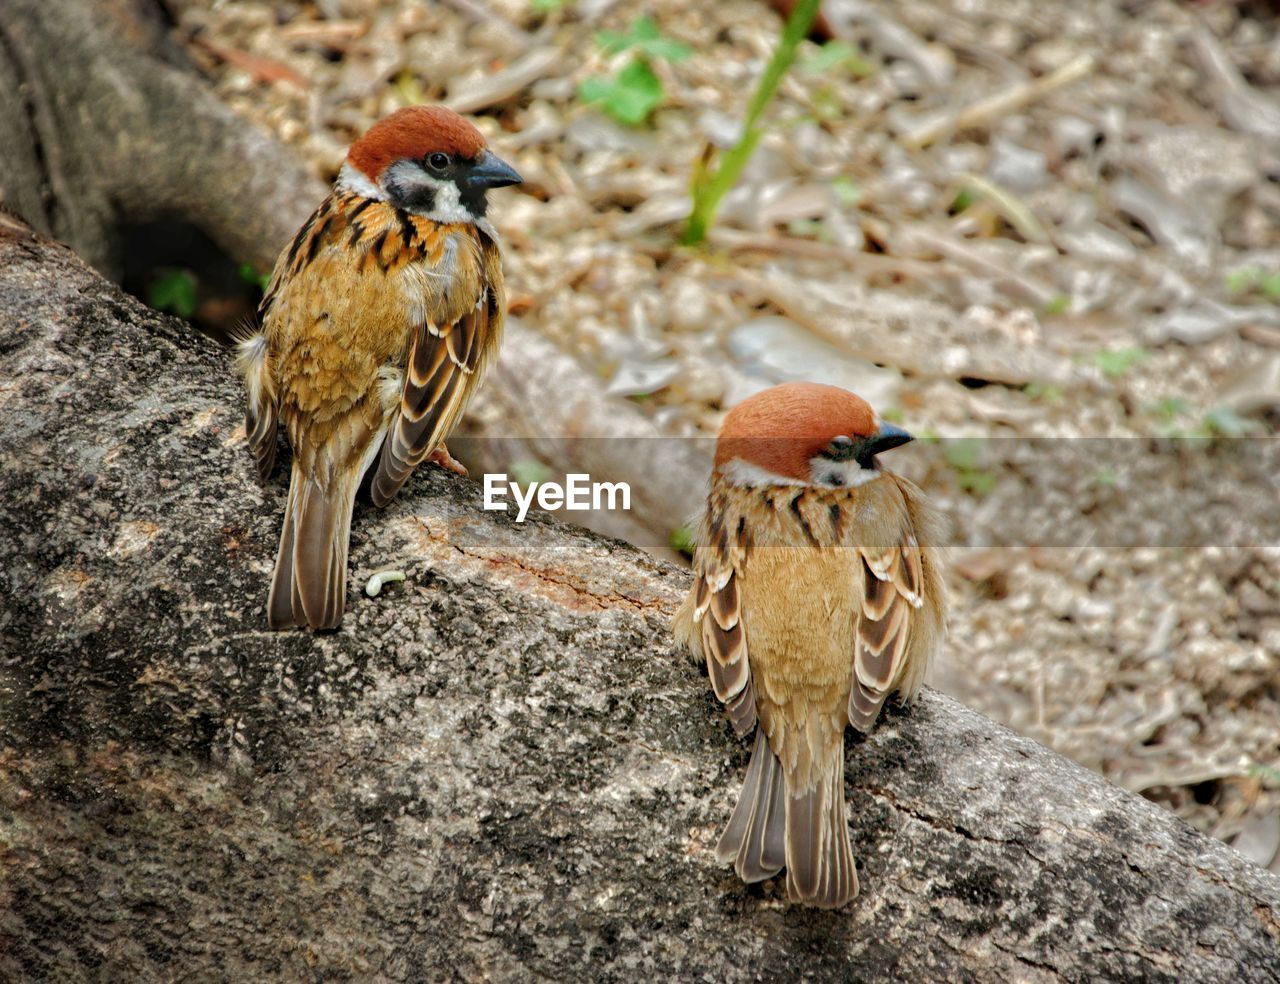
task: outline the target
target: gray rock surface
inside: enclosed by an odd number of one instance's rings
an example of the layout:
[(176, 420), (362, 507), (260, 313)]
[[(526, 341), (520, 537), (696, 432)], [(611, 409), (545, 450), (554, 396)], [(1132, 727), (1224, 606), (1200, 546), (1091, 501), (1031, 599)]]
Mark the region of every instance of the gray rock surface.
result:
[[(285, 492), (283, 478), (259, 488), (238, 431), (241, 398), (223, 351), (117, 292), (66, 249), (0, 222), (0, 979), (396, 980), (661, 979), (1274, 981), (1280, 978), (1280, 882), (1220, 843), (1047, 750), (930, 691), (910, 712), (893, 711), (868, 740), (849, 738), (848, 797), (864, 895), (842, 913), (791, 908), (773, 883), (746, 889), (710, 853), (740, 784), (748, 749), (733, 739), (698, 669), (674, 651), (666, 624), (689, 578), (625, 545), (541, 518), (517, 527), (507, 515), (480, 511), (480, 485), (425, 468), (389, 510), (358, 507), (353, 528), (351, 599), (342, 630), (323, 636), (266, 633), (263, 608)], [(372, 600), (357, 592), (367, 574), (396, 566), (409, 577)]]

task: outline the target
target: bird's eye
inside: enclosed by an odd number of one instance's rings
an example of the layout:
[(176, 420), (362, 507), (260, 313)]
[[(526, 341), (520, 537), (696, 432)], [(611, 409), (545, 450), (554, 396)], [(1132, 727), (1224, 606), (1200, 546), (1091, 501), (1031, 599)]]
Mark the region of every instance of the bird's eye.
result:
[(448, 167), (450, 160), (447, 154), (440, 152), (434, 152), (428, 156), (427, 162), (431, 168), (438, 171), (442, 171)]
[(844, 459), (854, 444), (853, 439), (845, 435), (839, 435), (831, 439), (827, 447), (826, 452), (827, 456), (838, 459)]

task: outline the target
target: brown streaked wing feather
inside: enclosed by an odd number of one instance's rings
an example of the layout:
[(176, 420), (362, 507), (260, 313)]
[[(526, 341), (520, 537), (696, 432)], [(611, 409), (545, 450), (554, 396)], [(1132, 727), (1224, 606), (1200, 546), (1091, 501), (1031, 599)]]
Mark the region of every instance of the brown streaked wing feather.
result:
[(382, 506), (395, 495), (414, 468), (443, 442), (459, 417), (471, 386), (470, 377), (480, 369), (481, 338), (489, 329), (494, 309), (487, 289), (469, 313), (450, 325), (440, 327), (428, 322), (418, 329), (413, 342), (403, 388), (399, 415), (393, 423), (384, 444), (372, 489), (374, 502)]
[(855, 643), (854, 664), (855, 673), (847, 708), (850, 725), (865, 733), (873, 726), (881, 708), (901, 674), (911, 635), (911, 609), (921, 605), (922, 567), (919, 544), (911, 533), (905, 533), (899, 545), (885, 551), (863, 551), (864, 592)]
[(257, 407), (251, 405), (246, 408), (246, 431), (250, 449), (255, 458), (259, 479), (265, 483), (270, 477), (274, 468), (277, 450), (277, 434), (278, 426), (277, 409), (273, 402), (263, 399)]
[(717, 699), (726, 704), (726, 712), (737, 734), (742, 737), (755, 726), (757, 719), (745, 631), (741, 616), (741, 599), (738, 581), (748, 545), (744, 523), (732, 525), (734, 517), (727, 501), (713, 493), (709, 501), (703, 540), (698, 550), (694, 611), (694, 621), (699, 623), (708, 672)]

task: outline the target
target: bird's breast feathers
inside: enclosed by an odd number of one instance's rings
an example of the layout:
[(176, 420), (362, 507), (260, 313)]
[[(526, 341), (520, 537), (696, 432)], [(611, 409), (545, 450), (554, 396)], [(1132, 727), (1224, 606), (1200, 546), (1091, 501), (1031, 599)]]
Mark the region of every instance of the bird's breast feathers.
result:
[(348, 344), (379, 349), (390, 343), (406, 344), (412, 332), (425, 322), (448, 324), (465, 314), (483, 294), (488, 280), (501, 275), (490, 258), (491, 229), (468, 224), (444, 224), (411, 214), (384, 201), (342, 194), (329, 197), (302, 227), (280, 261), (263, 303), (264, 321), (281, 323), (282, 333), (325, 331), (342, 335)]

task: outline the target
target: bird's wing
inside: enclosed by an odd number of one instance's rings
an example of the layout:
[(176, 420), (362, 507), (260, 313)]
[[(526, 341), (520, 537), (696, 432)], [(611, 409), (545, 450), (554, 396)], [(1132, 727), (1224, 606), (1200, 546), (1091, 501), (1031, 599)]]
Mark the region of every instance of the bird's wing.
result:
[(741, 606), (740, 575), (750, 542), (746, 527), (726, 498), (713, 495), (708, 503), (702, 541), (697, 552), (693, 616), (699, 628), (709, 676), (716, 696), (723, 703), (737, 734), (743, 736), (750, 732), (757, 720)]
[(848, 701), (848, 717), (852, 726), (863, 732), (870, 731), (885, 700), (899, 681), (908, 655), (915, 612), (924, 604), (924, 570), (921, 549), (916, 537), (908, 528), (895, 546), (882, 549), (860, 549), (863, 571), (863, 593), (855, 643), (854, 676)]
[(473, 307), (456, 320), (442, 325), (428, 320), (415, 330), (406, 369), (399, 410), (387, 434), (371, 489), (374, 502), (380, 506), (391, 500), (415, 467), (443, 442), (460, 417), (477, 381), (473, 378), (482, 371), (486, 348), (493, 349), (488, 337), (501, 327), (501, 287), (489, 283), (482, 285)]

